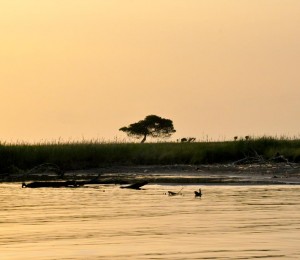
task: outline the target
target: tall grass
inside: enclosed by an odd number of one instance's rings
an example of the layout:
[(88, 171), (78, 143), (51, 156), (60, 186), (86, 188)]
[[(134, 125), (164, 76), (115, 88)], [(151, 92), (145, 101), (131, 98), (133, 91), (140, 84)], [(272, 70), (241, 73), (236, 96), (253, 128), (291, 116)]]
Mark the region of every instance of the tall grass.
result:
[(48, 163), (52, 163), (58, 165), (61, 169), (66, 170), (84, 169), (91, 168), (114, 165), (152, 165), (181, 164), (200, 164), (229, 163), (243, 158), (255, 152), (267, 158), (271, 158), (278, 152), (293, 162), (300, 162), (300, 139), (290, 139), (266, 137), (254, 138), (256, 139), (234, 141), (212, 142), (178, 143), (173, 142), (165, 143), (146, 143), (142, 144), (136, 143), (110, 143), (94, 141), (70, 142), (63, 143), (59, 142), (30, 144), (23, 143), (15, 144), (0, 144), (0, 173), (7, 172), (14, 169), (28, 170), (39, 164)]

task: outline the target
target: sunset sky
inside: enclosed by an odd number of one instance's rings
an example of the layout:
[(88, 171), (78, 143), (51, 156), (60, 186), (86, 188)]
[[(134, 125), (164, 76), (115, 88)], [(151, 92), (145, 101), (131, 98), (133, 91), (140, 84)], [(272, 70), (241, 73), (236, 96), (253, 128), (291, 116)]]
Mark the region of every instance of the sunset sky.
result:
[(15, 142), (20, 141), (33, 142), (57, 140), (105, 139), (126, 138), (125, 134), (117, 130), (139, 120), (150, 114), (155, 114), (172, 120), (177, 131), (171, 140), (191, 136), (199, 139), (230, 140), (235, 136), (255, 135), (300, 136), (300, 0), (82, 0), (0, 0), (0, 87), (1, 91), (0, 114), (0, 141)]

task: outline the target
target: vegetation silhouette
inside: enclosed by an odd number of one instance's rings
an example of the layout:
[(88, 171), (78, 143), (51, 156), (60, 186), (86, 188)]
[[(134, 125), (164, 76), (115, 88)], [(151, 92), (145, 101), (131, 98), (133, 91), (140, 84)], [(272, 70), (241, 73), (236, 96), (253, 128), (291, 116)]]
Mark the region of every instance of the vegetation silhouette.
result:
[(123, 127), (118, 130), (125, 132), (129, 137), (133, 137), (138, 139), (142, 138), (141, 143), (145, 142), (148, 136), (156, 138), (164, 138), (169, 137), (174, 133), (177, 131), (174, 128), (172, 120), (163, 118), (156, 115), (149, 115), (145, 117), (145, 119), (135, 123), (130, 124), (128, 127)]
[(274, 163), (280, 163), (288, 166), (294, 169), (298, 169), (300, 162), (300, 139), (265, 137), (257, 138), (253, 137), (248, 140), (244, 140), (213, 142), (171, 142), (146, 143), (142, 145), (138, 143), (104, 143), (92, 141), (88, 142), (50, 143), (26, 144), (27, 143), (13, 144), (0, 144), (0, 181), (6, 180), (9, 181), (14, 179), (18, 176), (25, 176), (27, 180), (46, 180), (54, 178), (58, 180), (67, 180), (69, 171), (102, 168), (101, 173), (106, 171), (113, 166), (119, 166), (164, 165), (169, 167), (171, 165), (195, 165), (196, 170), (200, 164), (222, 164), (235, 165), (248, 164), (271, 165)]

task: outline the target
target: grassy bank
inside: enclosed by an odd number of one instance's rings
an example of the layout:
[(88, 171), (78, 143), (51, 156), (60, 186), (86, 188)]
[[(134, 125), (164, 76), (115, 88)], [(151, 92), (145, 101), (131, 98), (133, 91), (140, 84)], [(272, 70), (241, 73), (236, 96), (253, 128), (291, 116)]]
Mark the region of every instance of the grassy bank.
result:
[(221, 142), (170, 143), (146, 143), (142, 144), (134, 143), (104, 143), (92, 142), (36, 144), (4, 144), (0, 145), (0, 173), (12, 172), (20, 170), (26, 171), (37, 165), (45, 163), (50, 163), (58, 165), (64, 171), (70, 170), (83, 169), (114, 165), (155, 165), (178, 164), (202, 164), (225, 163), (233, 162), (243, 158), (257, 153), (267, 159), (273, 157), (278, 152), (283, 155), (291, 162), (300, 162), (300, 140), (279, 139), (268, 137), (256, 138), (258, 139)]

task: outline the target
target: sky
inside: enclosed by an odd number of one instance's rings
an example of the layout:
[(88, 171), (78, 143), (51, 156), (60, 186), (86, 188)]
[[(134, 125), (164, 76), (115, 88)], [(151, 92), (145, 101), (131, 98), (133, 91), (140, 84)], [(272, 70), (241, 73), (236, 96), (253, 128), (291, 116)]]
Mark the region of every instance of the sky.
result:
[(127, 139), (126, 135), (118, 129), (140, 120), (152, 114), (171, 119), (177, 131), (170, 140), (186, 137), (195, 137), (199, 140), (232, 140), (234, 136), (280, 136), (299, 137), (300, 131), (298, 118), (300, 113), (300, 0), (84, 0), (0, 0), (0, 88), (1, 92), (0, 113), (0, 142), (39, 142), (59, 140), (71, 141), (80, 140), (104, 140), (109, 141)]

